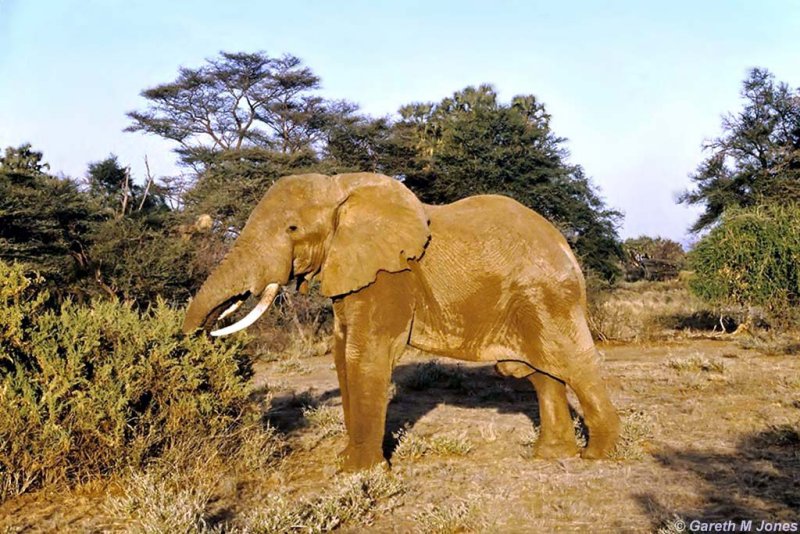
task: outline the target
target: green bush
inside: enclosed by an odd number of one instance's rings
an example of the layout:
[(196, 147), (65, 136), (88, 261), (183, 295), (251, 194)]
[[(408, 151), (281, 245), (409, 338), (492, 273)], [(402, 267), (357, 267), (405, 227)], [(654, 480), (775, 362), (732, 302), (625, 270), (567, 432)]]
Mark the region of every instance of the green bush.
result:
[(257, 414), (248, 409), (247, 388), (248, 364), (240, 358), (241, 341), (211, 342), (204, 337), (184, 337), (180, 331), (182, 314), (160, 302), (141, 313), (118, 301), (103, 301), (85, 307), (66, 300), (58, 309), (48, 309), (42, 304), (41, 279), (24, 275), (21, 266), (0, 263), (0, 464), (0, 500), (46, 483), (75, 480), (142, 465), (176, 443), (235, 435), (234, 429), (253, 422)]
[(722, 221), (701, 240), (690, 254), (690, 263), (695, 273), (689, 281), (690, 288), (695, 294), (714, 305), (722, 306), (759, 307), (771, 318), (778, 321), (796, 320), (796, 308), (800, 303), (800, 207), (794, 206), (761, 206), (754, 208), (729, 210), (723, 217)]
[(161, 227), (161, 223), (149, 221), (145, 218), (126, 217), (117, 219), (110, 219), (96, 225), (92, 234), (93, 242), (89, 249), (89, 253), (95, 273), (94, 280), (87, 280), (90, 294), (97, 294), (100, 289), (104, 295), (113, 295), (126, 300), (134, 300), (142, 307), (149, 303), (154, 303), (159, 296), (171, 303), (184, 303), (199, 286), (196, 280), (200, 278), (193, 267), (191, 243)]

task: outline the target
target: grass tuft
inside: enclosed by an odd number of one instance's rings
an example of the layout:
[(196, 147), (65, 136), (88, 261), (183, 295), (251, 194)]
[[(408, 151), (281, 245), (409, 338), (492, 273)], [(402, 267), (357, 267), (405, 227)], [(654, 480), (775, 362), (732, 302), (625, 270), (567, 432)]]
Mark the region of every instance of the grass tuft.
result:
[(344, 434), (345, 428), (342, 410), (340, 407), (320, 405), (315, 407), (307, 406), (302, 409), (302, 413), (304, 418), (312, 428), (316, 429), (322, 434), (321, 437), (326, 437)]
[(174, 478), (166, 478), (153, 471), (133, 473), (125, 479), (124, 492), (122, 496), (109, 498), (104, 505), (105, 511), (112, 519), (114, 526), (126, 530), (149, 533), (169, 532), (173, 533), (210, 532), (207, 520), (207, 508), (212, 496), (211, 488), (206, 486), (186, 485), (176, 484)]
[(724, 373), (726, 367), (724, 362), (717, 360), (712, 360), (699, 355), (696, 355), (685, 358), (676, 358), (668, 360), (665, 364), (670, 368), (680, 372), (693, 372)]
[(646, 456), (646, 441), (653, 436), (655, 425), (655, 421), (650, 415), (643, 411), (635, 411), (622, 416), (622, 427), (619, 440), (616, 447), (611, 456), (612, 459), (619, 460), (640, 460)]
[(312, 368), (301, 360), (298, 356), (295, 355), (281, 360), (278, 364), (277, 368), (279, 372), (284, 374), (303, 375), (309, 374), (312, 372)]
[(321, 495), (292, 502), (284, 495), (272, 495), (267, 504), (244, 515), (240, 521), (242, 532), (256, 534), (266, 534), (294, 532), (328, 532), (344, 526), (368, 522), (374, 513), (380, 510), (385, 501), (392, 499), (402, 494), (405, 490), (402, 483), (380, 466), (368, 471), (335, 479), (333, 486)]
[(473, 446), (467, 437), (463, 435), (455, 436), (449, 436), (445, 435), (429, 437), (423, 437), (406, 429), (402, 429), (393, 435), (399, 441), (394, 452), (394, 457), (415, 460), (429, 455), (450, 456), (465, 456), (472, 450)]
[(474, 531), (479, 527), (477, 507), (474, 501), (460, 501), (452, 503), (446, 503), (430, 506), (424, 511), (414, 514), (413, 518), (416, 523), (417, 531), (433, 534), (451, 534)]

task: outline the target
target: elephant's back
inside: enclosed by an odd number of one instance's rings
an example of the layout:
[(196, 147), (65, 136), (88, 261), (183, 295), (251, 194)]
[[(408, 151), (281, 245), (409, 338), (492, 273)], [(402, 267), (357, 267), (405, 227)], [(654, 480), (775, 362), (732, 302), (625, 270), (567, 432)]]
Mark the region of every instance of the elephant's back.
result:
[(509, 197), (500, 195), (479, 195), (469, 197), (447, 205), (425, 205), (425, 209), (431, 221), (431, 234), (452, 237), (461, 240), (468, 240), (474, 245), (509, 247), (516, 248), (520, 245), (528, 244), (537, 248), (540, 254), (549, 251), (560, 257), (565, 246), (568, 250), (568, 255), (573, 256), (568, 244), (559, 230), (543, 216)]
[(425, 205), (430, 220), (431, 240), (425, 255), (429, 257), (430, 267), (443, 268), (443, 263), (460, 264), (457, 270), (467, 270), (471, 273), (477, 272), (496, 273), (519, 281), (526, 279), (530, 282), (577, 282), (583, 291), (583, 277), (576, 259), (566, 240), (557, 228), (541, 215), (512, 199), (501, 195), (480, 195), (466, 198), (451, 204), (437, 206)]

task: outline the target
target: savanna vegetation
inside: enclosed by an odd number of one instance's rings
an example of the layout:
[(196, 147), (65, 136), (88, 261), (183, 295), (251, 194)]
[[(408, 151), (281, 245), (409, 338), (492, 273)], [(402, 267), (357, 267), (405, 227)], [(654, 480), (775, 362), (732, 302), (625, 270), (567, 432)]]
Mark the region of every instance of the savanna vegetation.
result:
[[(623, 214), (606, 205), (584, 168), (570, 160), (566, 139), (554, 132), (544, 103), (531, 94), (502, 102), (490, 85), (464, 88), (438, 102), (403, 104), (394, 117), (369, 117), (350, 102), (321, 99), (319, 77), (296, 57), (249, 53), (222, 53), (198, 68), (181, 68), (175, 79), (142, 91), (143, 109), (129, 112), (129, 130), (172, 141), (182, 174), (134, 176), (116, 156), (88, 163), (84, 177), (63, 177), (47, 166), (46, 156), (27, 144), (5, 148), (0, 171), (0, 528), (167, 531), (322, 532), (344, 527), (449, 532), (590, 525), (614, 515), (617, 528), (668, 530), (676, 516), (788, 518), (800, 503), (795, 481), (800, 472), (796, 449), (800, 439), (797, 326), (800, 285), (800, 94), (762, 69), (753, 69), (742, 85), (743, 109), (723, 117), (722, 134), (705, 145), (708, 157), (690, 177), (696, 185), (679, 200), (705, 209), (693, 228), (698, 240), (689, 252), (676, 242), (652, 235), (621, 241), (616, 230)], [(181, 336), (182, 307), (235, 239), (262, 193), (280, 176), (306, 172), (331, 173), (371, 170), (399, 178), (425, 202), (444, 203), (483, 192), (509, 195), (553, 220), (576, 251), (589, 280), (591, 325), (605, 355), (624, 420), (623, 438), (614, 461), (561, 467), (529, 459), (537, 436), (536, 401), (530, 384), (494, 377), (485, 366), (424, 361), (414, 354), (396, 373), (389, 418), (393, 474), (378, 471), (352, 476), (337, 475), (333, 460), (344, 430), (329, 358), (330, 304), (319, 295), (286, 291), (274, 312), (246, 336), (213, 341)], [(690, 413), (673, 414), (701, 394), (702, 430)], [(609, 498), (631, 485), (642, 491), (622, 504)], [(734, 452), (713, 449), (719, 435), (734, 444)], [(509, 477), (519, 481), (515, 495), (504, 493)], [(739, 420), (724, 415), (732, 404), (742, 409)], [(514, 508), (519, 513), (498, 517), (496, 507)], [(576, 440), (586, 436), (576, 413)], [(764, 366), (766, 375), (752, 376), (752, 365)], [(735, 460), (745, 463), (732, 474), (726, 466)], [(469, 421), (484, 416), (492, 423), (476, 426)], [(700, 449), (682, 449), (689, 436)], [(509, 461), (498, 469), (498, 454)]]

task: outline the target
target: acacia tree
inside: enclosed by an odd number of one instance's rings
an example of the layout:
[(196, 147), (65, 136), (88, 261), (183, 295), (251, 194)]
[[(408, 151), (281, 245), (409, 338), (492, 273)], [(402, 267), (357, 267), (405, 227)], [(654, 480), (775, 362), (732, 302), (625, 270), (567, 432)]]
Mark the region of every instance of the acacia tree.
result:
[(704, 205), (705, 211), (691, 228), (696, 232), (709, 228), (718, 222), (726, 209), (733, 207), (746, 207), (767, 203), (783, 204), (800, 201), (800, 89), (794, 91), (785, 83), (775, 81), (774, 76), (765, 69), (754, 68), (743, 83), (741, 95), (745, 102), (742, 111), (725, 115), (722, 121), (723, 134), (705, 144), (703, 149), (711, 153), (690, 178), (696, 185), (695, 189), (686, 192), (679, 198), (682, 203)]
[(195, 69), (181, 68), (175, 81), (144, 90), (141, 94), (150, 103), (147, 110), (127, 113), (133, 122), (125, 131), (140, 131), (178, 142), (178, 151), (183, 162), (195, 165), (207, 162), (211, 154), (226, 150), (239, 150), (252, 145), (287, 152), (311, 146), (319, 136), (316, 118), (323, 112), (324, 101), (310, 92), (319, 87), (319, 78), (297, 58), (288, 54), (275, 59), (264, 53), (221, 52), (219, 58), (208, 60), (204, 66)]

